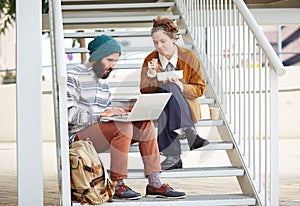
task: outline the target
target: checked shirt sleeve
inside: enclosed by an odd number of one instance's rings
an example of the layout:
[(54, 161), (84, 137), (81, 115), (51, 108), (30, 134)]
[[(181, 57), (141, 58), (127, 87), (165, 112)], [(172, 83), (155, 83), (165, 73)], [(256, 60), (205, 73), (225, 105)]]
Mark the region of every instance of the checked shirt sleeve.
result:
[(83, 109), (79, 106), (80, 96), (80, 85), (79, 81), (77, 81), (76, 75), (68, 75), (67, 88), (67, 98), (68, 118), (68, 123), (77, 126), (85, 125), (89, 125), (93, 123), (93, 118), (91, 114), (90, 114), (88, 110), (81, 110)]

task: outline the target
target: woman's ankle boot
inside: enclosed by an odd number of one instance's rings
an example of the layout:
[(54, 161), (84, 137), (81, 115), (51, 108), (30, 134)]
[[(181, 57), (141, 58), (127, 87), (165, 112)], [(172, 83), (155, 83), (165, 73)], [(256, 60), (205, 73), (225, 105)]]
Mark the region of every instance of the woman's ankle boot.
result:
[(181, 169), (182, 167), (182, 161), (180, 157), (180, 155), (167, 155), (167, 157), (161, 164), (161, 169), (164, 170)]

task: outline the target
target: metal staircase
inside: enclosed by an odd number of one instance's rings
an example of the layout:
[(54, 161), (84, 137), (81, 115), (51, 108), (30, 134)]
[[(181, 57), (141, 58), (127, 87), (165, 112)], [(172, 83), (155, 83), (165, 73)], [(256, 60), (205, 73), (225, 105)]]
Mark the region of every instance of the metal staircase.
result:
[[(267, 78), (284, 72), (277, 60), (269, 50), (269, 46), (264, 42), (259, 31), (253, 31), (256, 25), (250, 25), (254, 19), (248, 19), (247, 9), (242, 1), (202, 0), (198, 1), (180, 0), (176, 1), (134, 0), (129, 1), (115, 0), (108, 1), (102, 0), (51, 0), (50, 5), (50, 14), (43, 17), (43, 30), (50, 30), (53, 46), (52, 50), (54, 73), (53, 91), (56, 110), (58, 160), (67, 158), (68, 149), (61, 146), (67, 142), (63, 137), (65, 127), (62, 116), (67, 115), (61, 111), (64, 107), (62, 97), (58, 102), (58, 98), (65, 89), (65, 67), (61, 51), (75, 55), (87, 53), (87, 48), (63, 48), (63, 39), (80, 38), (89, 41), (94, 37), (104, 33), (114, 37), (122, 44), (122, 56), (116, 67), (116, 76), (112, 78), (111, 86), (115, 88), (114, 96), (123, 96), (137, 94), (139, 90), (139, 71), (144, 57), (153, 50), (150, 34), (153, 19), (159, 15), (168, 17), (174, 20), (180, 28), (181, 37), (178, 44), (196, 51), (203, 62), (207, 79), (207, 89), (203, 98), (199, 98), (199, 102), (205, 109), (213, 105), (221, 108), (221, 113), (218, 120), (202, 119), (196, 125), (199, 130), (206, 128), (215, 128), (221, 138), (199, 151), (225, 151), (232, 165), (209, 167), (195, 166), (191, 168), (161, 172), (161, 178), (192, 178), (231, 177), (238, 180), (241, 190), (240, 194), (231, 194), (229, 190), (221, 194), (203, 195), (199, 194), (191, 195), (187, 194), (187, 198), (180, 200), (167, 200), (143, 198), (137, 201), (115, 201), (109, 205), (206, 205), (269, 205), (276, 206), (276, 186), (275, 197), (271, 196), (274, 192), (270, 186), (269, 176), (276, 177), (276, 173), (270, 173), (268, 158), (269, 146), (276, 147), (276, 143), (268, 143), (272, 138), (276, 138), (276, 130), (266, 131), (277, 123), (269, 125), (273, 116), (268, 117), (264, 123), (261, 116), (253, 116), (257, 112), (257, 99), (262, 104), (262, 100), (251, 95), (256, 94), (271, 96), (271, 100), (276, 100), (276, 82)], [(58, 162), (60, 184), (62, 196), (61, 205), (70, 205), (67, 161), (65, 159), (61, 166)], [(256, 67), (256, 51), (259, 55), (259, 68), (264, 67), (265, 75), (267, 83), (263, 86), (265, 90), (247, 87), (252, 80), (256, 85), (254, 77), (259, 73), (252, 73), (251, 65)], [(142, 169), (137, 168), (129, 171), (129, 178), (138, 179), (144, 178)], [(234, 44), (233, 49), (230, 44), (242, 36), (242, 31), (245, 36), (238, 41), (248, 42), (244, 48), (238, 48), (238, 44)], [(260, 128), (257, 139), (254, 120), (258, 118), (260, 124), (266, 124), (266, 128)], [(234, 60), (224, 60), (224, 51), (230, 50), (228, 55), (234, 56)], [(133, 71), (127, 75), (118, 78), (118, 72)], [(183, 151), (188, 151), (188, 145), (182, 140)], [(138, 152), (138, 147), (132, 145), (130, 152)], [(270, 103), (270, 99), (265, 98), (263, 106)], [(266, 132), (265, 141), (262, 141), (262, 131)], [(273, 113), (276, 109), (276, 102), (271, 109)], [(237, 69), (245, 68), (242, 75)], [(253, 165), (259, 164), (258, 173)], [(262, 45), (257, 51), (255, 48), (256, 44)], [(259, 75), (259, 86), (263, 85)], [(245, 116), (252, 110), (253, 115)], [(241, 61), (247, 57), (248, 63)], [(262, 152), (263, 144), (267, 152)], [(261, 143), (256, 147), (256, 140)], [(246, 86), (240, 82), (248, 82)], [(238, 34), (235, 39), (232, 34)], [(218, 36), (221, 32), (226, 34)], [(234, 27), (240, 28), (235, 31)], [(259, 153), (255, 152), (258, 147)], [(259, 110), (261, 114), (265, 111)], [(266, 110), (270, 110), (267, 105)]]

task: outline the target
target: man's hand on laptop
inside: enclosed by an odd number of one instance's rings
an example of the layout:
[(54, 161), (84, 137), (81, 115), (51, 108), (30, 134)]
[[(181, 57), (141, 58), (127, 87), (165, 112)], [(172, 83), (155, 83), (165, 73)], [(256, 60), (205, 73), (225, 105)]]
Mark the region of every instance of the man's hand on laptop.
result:
[(105, 117), (120, 116), (125, 116), (129, 114), (129, 112), (127, 111), (125, 111), (125, 109), (121, 107), (113, 107), (105, 111), (100, 113), (100, 117)]

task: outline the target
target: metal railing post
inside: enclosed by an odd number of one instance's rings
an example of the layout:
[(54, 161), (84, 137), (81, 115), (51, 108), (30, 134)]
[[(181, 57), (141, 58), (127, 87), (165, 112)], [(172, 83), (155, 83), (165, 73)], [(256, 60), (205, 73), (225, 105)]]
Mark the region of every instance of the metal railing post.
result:
[(279, 150), (278, 141), (279, 133), (278, 129), (279, 125), (278, 122), (279, 118), (278, 101), (278, 78), (273, 69), (271, 69), (270, 74), (270, 100), (271, 104), (270, 113), (270, 165), (271, 172), (270, 177), (270, 205), (274, 206), (278, 206), (279, 204), (279, 186), (278, 188), (279, 182), (279, 178), (278, 180), (279, 174), (278, 168)]
[(56, 139), (57, 161), (58, 178), (61, 196), (60, 200), (62, 206), (67, 206), (71, 205), (70, 181), (69, 150), (68, 128), (67, 107), (67, 80), (66, 67), (63, 38), (63, 24), (62, 19), (61, 0), (50, 0), (49, 3), (51, 17), (50, 18), (51, 39), (52, 51), (53, 82), (53, 94), (55, 109), (54, 108), (55, 113)]

